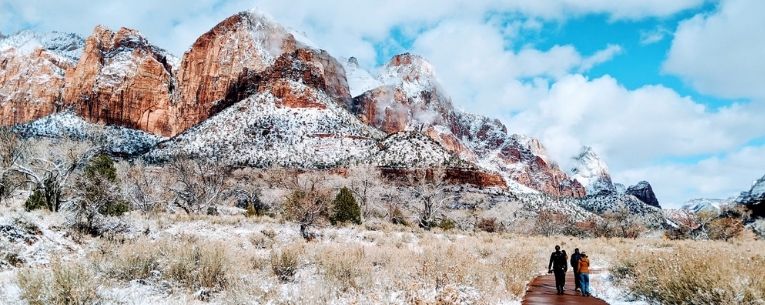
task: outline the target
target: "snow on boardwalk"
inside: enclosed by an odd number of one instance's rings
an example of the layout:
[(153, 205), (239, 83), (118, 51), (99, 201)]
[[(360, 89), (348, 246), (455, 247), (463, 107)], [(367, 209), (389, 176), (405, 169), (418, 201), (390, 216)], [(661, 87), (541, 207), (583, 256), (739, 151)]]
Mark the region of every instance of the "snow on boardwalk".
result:
[(574, 292), (574, 279), (573, 272), (566, 272), (565, 295), (557, 295), (554, 276), (553, 274), (542, 275), (537, 277), (530, 283), (522, 302), (522, 305), (540, 305), (544, 304), (567, 305), (607, 305), (606, 301), (593, 297), (585, 297)]

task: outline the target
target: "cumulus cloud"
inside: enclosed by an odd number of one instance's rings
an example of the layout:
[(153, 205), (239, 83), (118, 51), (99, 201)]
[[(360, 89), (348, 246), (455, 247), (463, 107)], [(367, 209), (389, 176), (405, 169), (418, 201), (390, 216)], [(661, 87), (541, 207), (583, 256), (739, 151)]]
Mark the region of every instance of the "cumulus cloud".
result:
[(765, 18), (761, 15), (765, 8), (765, 1), (753, 0), (726, 0), (721, 2), (717, 11), (712, 14), (699, 14), (681, 23), (676, 30), (667, 59), (663, 66), (664, 71), (679, 76), (695, 88), (704, 93), (727, 98), (746, 98), (765, 99), (764, 77), (765, 73), (765, 60), (761, 59), (765, 51)]
[(284, 24), (304, 31), (321, 46), (341, 57), (357, 56), (363, 64), (373, 64), (376, 54), (375, 45), (386, 41), (392, 29), (396, 28), (412, 35), (443, 20), (466, 18), (483, 18), (490, 14), (510, 13), (529, 17), (526, 26), (531, 27), (540, 19), (549, 20), (563, 20), (570, 17), (591, 14), (607, 14), (613, 19), (634, 19), (669, 16), (678, 12), (699, 6), (704, 0), (682, 0), (674, 1), (652, 0), (628, 0), (620, 1), (600, 0), (588, 1), (566, 0), (533, 1), (519, 0), (501, 0), (479, 1), (460, 0), (450, 1), (428, 0), (419, 1), (395, 0), (381, 2), (375, 1), (338, 0), (331, 3), (309, 0), (284, 1), (278, 0), (201, 0), (195, 1), (173, 0), (92, 1), (82, 0), (59, 1), (51, 0), (7, 0), (0, 3), (0, 31), (13, 32), (30, 27), (40, 30), (58, 30), (88, 35), (98, 23), (114, 28), (125, 26), (140, 30), (155, 43), (177, 54), (186, 50), (196, 38), (224, 18), (239, 11), (257, 7), (268, 12)]
[(711, 110), (687, 97), (682, 97), (672, 90), (662, 86), (646, 86), (633, 90), (626, 89), (610, 76), (589, 80), (581, 75), (571, 75), (561, 79), (552, 85), (546, 95), (537, 103), (509, 119), (511, 125), (521, 132), (540, 136), (553, 157), (564, 161), (575, 154), (581, 145), (591, 145), (610, 162), (613, 168), (626, 168), (637, 165), (644, 166), (661, 157), (696, 155), (735, 149), (748, 141), (765, 133), (765, 128), (758, 114), (765, 110), (762, 105), (751, 103), (726, 107), (716, 110)]
[(653, 166), (627, 168), (616, 173), (614, 179), (631, 183), (635, 183), (641, 180), (649, 180), (663, 206), (672, 207), (678, 207), (687, 200), (695, 198), (714, 198), (723, 199), (736, 195), (742, 191), (747, 191), (753, 181), (763, 176), (763, 167), (754, 165), (765, 165), (765, 146), (746, 146), (728, 153), (703, 159), (698, 162), (688, 163), (652, 165)]

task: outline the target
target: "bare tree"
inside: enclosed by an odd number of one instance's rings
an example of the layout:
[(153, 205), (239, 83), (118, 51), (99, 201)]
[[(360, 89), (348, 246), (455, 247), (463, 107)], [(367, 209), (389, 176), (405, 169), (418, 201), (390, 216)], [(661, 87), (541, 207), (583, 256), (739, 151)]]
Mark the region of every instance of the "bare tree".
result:
[(219, 199), (223, 191), (225, 175), (222, 169), (211, 162), (200, 160), (195, 160), (187, 157), (183, 157), (174, 160), (168, 164), (168, 168), (174, 179), (170, 188), (174, 194), (172, 204), (180, 208), (189, 214), (194, 214), (206, 211)]
[(377, 187), (380, 182), (380, 171), (376, 166), (364, 165), (350, 168), (348, 177), (351, 183), (350, 188), (351, 190), (358, 199), (362, 214), (362, 219), (370, 215), (372, 208), (371, 206), (372, 198), (375, 194), (376, 185)]
[(101, 147), (93, 145), (89, 142), (65, 140), (58, 141), (56, 150), (50, 150), (50, 143), (42, 142), (33, 149), (29, 157), (22, 158), (13, 165), (11, 169), (25, 177), (27, 183), (34, 185), (35, 191), (44, 198), (44, 202), (51, 211), (58, 211), (63, 203), (63, 193), (69, 185), (69, 178), (76, 169), (83, 166), (95, 155), (101, 151)]
[(19, 160), (21, 160), (26, 150), (26, 142), (19, 139), (17, 135), (11, 131), (9, 127), (0, 127), (0, 203), (11, 196), (20, 183), (19, 175), (13, 170)]
[(163, 186), (167, 184), (167, 181), (164, 181), (168, 175), (163, 175), (157, 170), (160, 168), (150, 168), (140, 161), (129, 166), (125, 171), (124, 188), (125, 196), (131, 203), (134, 208), (145, 212), (149, 212), (155, 210), (170, 199), (166, 190)]
[(441, 211), (446, 201), (456, 196), (448, 196), (445, 191), (447, 184), (445, 178), (445, 169), (441, 168), (429, 168), (427, 169), (416, 169), (413, 174), (409, 176), (410, 183), (413, 187), (415, 196), (420, 202), (420, 206), (418, 218), (418, 222), (420, 226), (426, 229), (430, 229), (434, 224), (436, 215)]
[(285, 217), (289, 220), (295, 221), (299, 223), (302, 236), (306, 239), (312, 239), (314, 234), (310, 233), (310, 228), (319, 222), (319, 221), (328, 217), (329, 209), (331, 198), (330, 190), (325, 186), (326, 180), (325, 175), (310, 174), (302, 174), (296, 181), (296, 183), (291, 187), (292, 191), (285, 200), (284, 209)]

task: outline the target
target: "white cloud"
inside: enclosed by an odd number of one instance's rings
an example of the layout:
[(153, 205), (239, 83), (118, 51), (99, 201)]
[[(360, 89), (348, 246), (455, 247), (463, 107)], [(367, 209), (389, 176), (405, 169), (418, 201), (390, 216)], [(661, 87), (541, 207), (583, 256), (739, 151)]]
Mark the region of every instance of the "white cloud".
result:
[(649, 31), (640, 31), (640, 45), (648, 45), (660, 42), (667, 36), (673, 33), (663, 26), (661, 26)]
[(591, 56), (583, 60), (580, 65), (579, 71), (584, 72), (589, 70), (593, 67), (597, 65), (611, 60), (615, 56), (621, 53), (622, 49), (620, 45), (609, 44), (606, 48), (597, 52)]
[(765, 1), (755, 0), (726, 0), (721, 2), (717, 11), (710, 15), (700, 14), (681, 23), (676, 30), (667, 59), (663, 66), (664, 71), (678, 75), (694, 87), (703, 93), (729, 98), (746, 98), (765, 99), (765, 61), (762, 56), (765, 52), (765, 19), (762, 14), (765, 10)]
[(666, 207), (678, 207), (687, 200), (695, 198), (716, 198), (723, 199), (738, 195), (739, 192), (748, 190), (752, 182), (765, 174), (765, 146), (747, 146), (724, 155), (705, 158), (698, 162), (687, 164), (668, 164), (643, 167), (627, 168), (615, 174), (615, 179), (632, 183), (642, 180), (650, 181), (662, 205)]
[(570, 75), (554, 83), (544, 97), (508, 120), (515, 130), (540, 137), (553, 155), (565, 165), (567, 158), (574, 155), (582, 144), (592, 145), (608, 161), (612, 168), (628, 168), (634, 166), (647, 166), (655, 159), (671, 156), (684, 156), (711, 153), (733, 149), (756, 137), (765, 134), (765, 124), (761, 124), (760, 114), (765, 105), (756, 104), (734, 105), (713, 111), (687, 97), (682, 97), (672, 90), (662, 86), (646, 86), (633, 90), (626, 89), (610, 76), (589, 80), (580, 75)]
[[(572, 45), (556, 45), (547, 50), (540, 50), (529, 47), (522, 48), (518, 51), (508, 50), (501, 29), (479, 21), (459, 20), (460, 21), (443, 22), (418, 36), (413, 45), (413, 51), (433, 63), (440, 80), (457, 105), (473, 111), (479, 111), (484, 114), (495, 115), (499, 113), (508, 113), (525, 109), (531, 103), (544, 97), (550, 80), (562, 77), (573, 71), (587, 70), (600, 63), (607, 61), (621, 50), (620, 46), (610, 45), (588, 57), (582, 56)], [(531, 80), (523, 82), (519, 79)]]
[(476, 1), (462, 0), (446, 1), (434, 0), (412, 1), (405, 0), (373, 1), (338, 0), (331, 3), (309, 0), (286, 1), (276, 0), (255, 1), (251, 0), (199, 0), (195, 1), (173, 0), (158, 1), (154, 0), (108, 1), (72, 0), (68, 1), (46, 0), (4, 0), (0, 5), (0, 29), (4, 32), (15, 32), (31, 25), (40, 30), (57, 30), (89, 35), (96, 24), (103, 24), (112, 28), (123, 26), (138, 29), (155, 43), (177, 54), (182, 53), (200, 35), (224, 18), (242, 10), (258, 7), (273, 15), (277, 20), (287, 25), (304, 31), (320, 45), (340, 57), (356, 56), (364, 63), (374, 63), (374, 43), (384, 42), (393, 27), (409, 29), (414, 33), (444, 20), (471, 18), (483, 18), (490, 14), (510, 13), (527, 17), (525, 28), (532, 28), (539, 25), (538, 20), (563, 20), (567, 18), (589, 14), (607, 14), (613, 19), (635, 19), (668, 16), (681, 11), (699, 6), (704, 0), (682, 0), (674, 1), (652, 0), (625, 0), (621, 1), (601, 0), (582, 1), (572, 0), (549, 0), (545, 1), (507, 0)]

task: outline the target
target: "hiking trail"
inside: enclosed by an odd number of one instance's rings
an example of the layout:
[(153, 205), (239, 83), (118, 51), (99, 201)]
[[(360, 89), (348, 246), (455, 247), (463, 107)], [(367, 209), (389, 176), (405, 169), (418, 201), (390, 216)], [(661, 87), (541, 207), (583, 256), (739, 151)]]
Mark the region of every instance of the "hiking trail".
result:
[(544, 304), (578, 305), (608, 305), (608, 303), (600, 299), (593, 297), (584, 297), (573, 291), (574, 283), (574, 279), (573, 272), (570, 271), (566, 273), (565, 295), (556, 295), (555, 279), (553, 274), (549, 274), (538, 276), (530, 283), (521, 303), (523, 305), (540, 305)]

